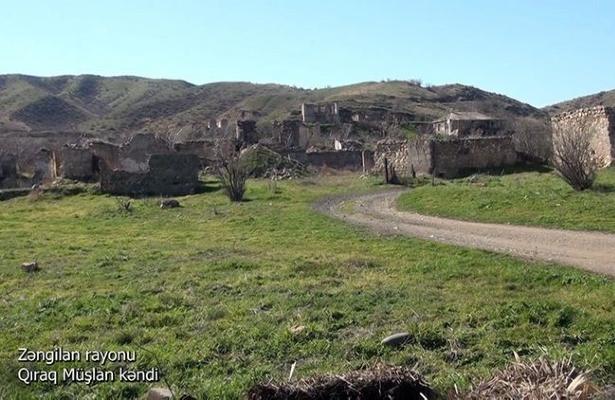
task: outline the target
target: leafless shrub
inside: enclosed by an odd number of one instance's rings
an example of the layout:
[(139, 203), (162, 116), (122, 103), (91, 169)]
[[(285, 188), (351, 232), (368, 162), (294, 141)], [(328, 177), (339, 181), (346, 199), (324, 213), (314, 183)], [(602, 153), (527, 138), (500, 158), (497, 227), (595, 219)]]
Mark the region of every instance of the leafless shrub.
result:
[(507, 368), (495, 374), (490, 380), (481, 382), (468, 394), (455, 396), (454, 398), (472, 400), (477, 399), (500, 399), (504, 400), (523, 399), (532, 400), (553, 399), (590, 400), (596, 392), (596, 388), (591, 384), (588, 374), (575, 368), (569, 358), (561, 361), (553, 361), (544, 356), (532, 362), (522, 361), (515, 352), (515, 362)]
[(230, 200), (234, 202), (242, 201), (246, 190), (246, 184), (249, 174), (248, 168), (241, 161), (239, 152), (236, 150), (223, 151), (220, 146), (216, 148), (215, 172), (221, 184)]
[(596, 174), (599, 168), (604, 165), (605, 161), (601, 156), (597, 154), (594, 147), (595, 131), (588, 123), (580, 123), (575, 126), (566, 128), (559, 126), (554, 128), (553, 133), (553, 164), (555, 168), (566, 182), (575, 190), (580, 191), (590, 188), (593, 184), (596, 178)]
[(371, 399), (422, 399), (426, 400), (436, 398), (435, 392), (429, 387), (420, 374), (413, 370), (406, 368), (379, 365), (371, 369), (356, 371), (343, 375), (320, 376), (295, 382), (284, 382), (280, 383), (270, 382), (256, 385), (249, 390), (247, 398), (251, 400), (303, 399), (307, 400), (314, 399), (346, 399), (350, 400)]
[(125, 212), (127, 213), (132, 212), (132, 201), (129, 199), (125, 199), (117, 197), (116, 199), (117, 209), (121, 212)]

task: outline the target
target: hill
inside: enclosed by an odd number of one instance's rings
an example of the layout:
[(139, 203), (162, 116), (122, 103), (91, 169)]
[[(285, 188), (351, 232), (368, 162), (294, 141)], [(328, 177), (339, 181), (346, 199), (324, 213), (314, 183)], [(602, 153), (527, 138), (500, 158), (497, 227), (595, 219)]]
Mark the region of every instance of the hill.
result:
[(615, 107), (615, 90), (604, 91), (594, 94), (577, 98), (552, 105), (546, 107), (542, 109), (550, 114), (555, 114), (585, 107), (597, 106), (602, 105), (611, 107)]
[(51, 131), (78, 132), (92, 136), (111, 137), (141, 131), (164, 134), (188, 127), (197, 132), (204, 132), (207, 120), (220, 117), (234, 118), (241, 110), (258, 111), (262, 123), (287, 118), (298, 112), (302, 102), (336, 102), (351, 110), (377, 107), (414, 114), (420, 121), (439, 117), (450, 111), (476, 111), (504, 118), (542, 118), (546, 115), (543, 111), (505, 96), (458, 84), (424, 87), (414, 82), (402, 81), (368, 82), (332, 88), (307, 89), (275, 84), (256, 84), (245, 82), (221, 82), (197, 86), (184, 81), (152, 79), (128, 76), (108, 77), (89, 75), (49, 77), (37, 77), (22, 75), (1, 75), (0, 80), (0, 132), (32, 132)]

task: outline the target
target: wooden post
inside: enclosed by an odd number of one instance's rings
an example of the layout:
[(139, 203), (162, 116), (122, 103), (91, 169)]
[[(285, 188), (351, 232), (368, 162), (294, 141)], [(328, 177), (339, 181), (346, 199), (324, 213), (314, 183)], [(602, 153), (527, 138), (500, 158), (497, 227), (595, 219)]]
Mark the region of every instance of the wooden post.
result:
[(388, 164), (388, 160), (385, 156), (384, 161), (385, 179), (385, 183), (388, 184), (389, 182), (389, 173)]

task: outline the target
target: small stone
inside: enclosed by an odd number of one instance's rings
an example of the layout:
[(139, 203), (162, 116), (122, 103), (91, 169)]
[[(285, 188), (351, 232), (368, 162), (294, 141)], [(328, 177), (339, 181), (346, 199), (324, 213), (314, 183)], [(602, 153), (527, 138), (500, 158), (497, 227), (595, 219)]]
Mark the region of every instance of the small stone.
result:
[(148, 392), (146, 399), (149, 400), (171, 400), (173, 396), (172, 392), (169, 389), (165, 388), (151, 388)]
[(22, 270), (23, 270), (28, 273), (30, 273), (35, 272), (39, 270), (39, 266), (37, 262), (35, 261), (31, 262), (29, 262), (23, 263), (21, 265)]
[(298, 334), (305, 330), (306, 328), (305, 326), (301, 325), (296, 325), (290, 328), (290, 332), (293, 334)]
[(410, 340), (410, 334), (407, 332), (400, 332), (402, 333), (397, 333), (392, 335), (385, 338), (381, 341), (381, 344), (394, 347), (398, 346), (402, 346)]
[(174, 199), (163, 199), (160, 203), (160, 208), (164, 209), (171, 208), (176, 208), (180, 207), (180, 204), (178, 200)]

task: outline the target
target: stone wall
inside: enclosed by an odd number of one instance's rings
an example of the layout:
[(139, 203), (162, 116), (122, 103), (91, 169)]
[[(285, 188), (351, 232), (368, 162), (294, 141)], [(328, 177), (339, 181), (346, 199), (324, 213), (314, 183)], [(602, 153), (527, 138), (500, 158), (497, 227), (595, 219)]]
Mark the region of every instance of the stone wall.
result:
[(389, 166), (393, 168), (399, 177), (411, 177), (413, 171), (418, 175), (435, 174), (441, 177), (451, 178), (475, 171), (514, 165), (517, 161), (517, 155), (511, 137), (472, 138), (445, 140), (421, 139), (410, 141), (382, 141), (378, 143), (374, 157), (375, 161), (374, 170), (379, 173), (384, 170), (385, 157)]
[(111, 143), (100, 141), (92, 141), (87, 146), (90, 150), (96, 159), (99, 164), (104, 163), (105, 166), (110, 169), (116, 169), (120, 168), (120, 146)]
[(375, 170), (384, 171), (385, 157), (389, 166), (393, 168), (398, 175), (404, 177), (408, 177), (412, 175), (412, 170), (419, 175), (431, 174), (431, 141), (427, 140), (415, 140), (411, 141), (405, 140), (386, 140), (378, 142), (374, 156)]
[(182, 154), (193, 154), (198, 156), (201, 162), (201, 165), (203, 168), (212, 164), (215, 158), (215, 144), (211, 141), (191, 141), (176, 143), (174, 146), (175, 151)]
[(320, 123), (306, 124), (298, 120), (284, 120), (274, 122), (273, 129), (274, 133), (282, 147), (291, 150), (306, 149), (311, 146), (315, 146), (322, 145), (324, 141)]
[(98, 168), (92, 151), (86, 148), (75, 146), (67, 145), (62, 148), (60, 152), (56, 154), (56, 170), (59, 176), (64, 178), (82, 181), (88, 181), (96, 179)]
[(287, 154), (292, 158), (309, 167), (318, 168), (327, 168), (340, 170), (357, 171), (368, 171), (372, 169), (374, 162), (373, 153), (369, 151), (331, 151), (329, 152), (313, 152), (309, 153), (303, 152), (292, 152)]
[(307, 103), (303, 103), (301, 108), (302, 116), (302, 121), (305, 123), (335, 123), (339, 122), (338, 107), (337, 103), (311, 104)]
[(103, 192), (119, 195), (127, 195), (131, 196), (150, 195), (173, 196), (191, 194), (197, 192), (199, 185), (198, 177), (200, 169), (200, 160), (195, 154), (155, 154), (150, 156), (148, 163), (148, 170), (135, 172), (111, 169), (103, 167), (101, 171), (101, 188)]
[(17, 172), (20, 181), (19, 186), (30, 186), (34, 184), (48, 183), (56, 178), (56, 170), (53, 152), (45, 148), (43, 148), (33, 154), (32, 154), (25, 158), (18, 159), (17, 168)]
[(584, 130), (591, 132), (594, 136), (593, 145), (596, 155), (604, 160), (604, 166), (610, 165), (615, 155), (615, 108), (601, 106), (584, 108), (556, 115), (551, 118), (551, 125), (554, 132), (553, 140), (555, 141), (559, 131), (563, 134), (567, 131)]
[(14, 188), (18, 186), (17, 165), (17, 156), (13, 154), (4, 153), (0, 153), (0, 188)]
[(149, 158), (153, 154), (165, 154), (173, 151), (170, 147), (168, 142), (151, 134), (137, 134), (128, 141), (120, 146), (119, 164), (120, 163), (119, 169), (126, 171), (135, 172), (147, 170)]
[(500, 137), (478, 138), (471, 138), (451, 140), (435, 141), (432, 142), (431, 155), (432, 170), (437, 176), (449, 178), (460, 176), (476, 171), (515, 165), (517, 162), (517, 156), (511, 136), (502, 136)]
[(258, 135), (256, 129), (256, 120), (237, 120), (236, 123), (236, 131), (235, 138), (240, 142), (247, 144), (253, 144), (258, 142)]

